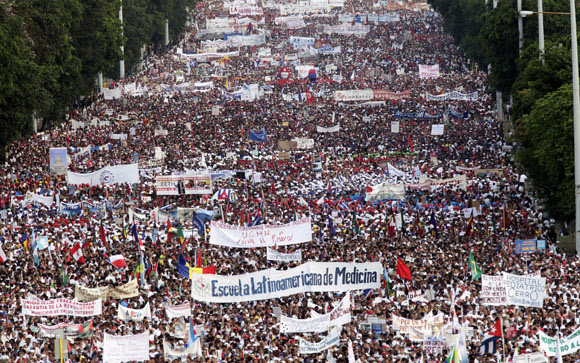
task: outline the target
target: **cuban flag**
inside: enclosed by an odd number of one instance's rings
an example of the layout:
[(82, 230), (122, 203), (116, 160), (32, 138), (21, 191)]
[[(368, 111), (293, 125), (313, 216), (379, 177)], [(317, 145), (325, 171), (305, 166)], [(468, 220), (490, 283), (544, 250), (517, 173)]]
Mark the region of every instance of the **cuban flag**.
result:
[(497, 350), (497, 342), (500, 338), (501, 337), (490, 335), (486, 335), (483, 340), (482, 343), (479, 348), (478, 353), (479, 355), (488, 354), (495, 354)]
[(256, 226), (262, 223), (263, 221), (263, 217), (262, 219), (261, 213), (262, 212), (258, 211), (255, 216), (253, 220), (253, 221), (248, 224), (248, 227), (251, 227)]

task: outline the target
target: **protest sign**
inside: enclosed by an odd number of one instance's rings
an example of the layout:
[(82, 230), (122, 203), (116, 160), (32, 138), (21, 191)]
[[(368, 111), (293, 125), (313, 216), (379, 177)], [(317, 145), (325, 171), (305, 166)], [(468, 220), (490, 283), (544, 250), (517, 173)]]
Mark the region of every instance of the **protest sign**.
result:
[(423, 351), (428, 354), (432, 355), (436, 355), (440, 354), (445, 350), (447, 349), (447, 344), (445, 340), (441, 338), (432, 336), (425, 336), (423, 343)]
[(399, 121), (391, 121), (391, 133), (399, 133), (400, 131), (400, 125)]
[(131, 320), (136, 321), (141, 321), (146, 318), (150, 320), (151, 318), (151, 311), (149, 303), (147, 303), (144, 308), (140, 309), (133, 309), (125, 307), (120, 304), (118, 305), (118, 309), (117, 318), (123, 321), (127, 321)]
[(104, 333), (103, 348), (103, 363), (114, 363), (136, 361), (149, 361), (149, 335), (148, 331), (143, 333), (134, 335), (117, 336)]
[(301, 250), (298, 250), (291, 253), (283, 253), (276, 250), (274, 250), (268, 247), (267, 250), (267, 260), (272, 261), (286, 262), (297, 261), (301, 261), (302, 257)]
[(328, 127), (317, 126), (317, 132), (322, 133), (330, 133), (339, 132), (341, 126), (337, 125), (336, 126)]
[(330, 324), (330, 314), (324, 314), (316, 317), (305, 319), (296, 319), (282, 315), (281, 314), (280, 323), (281, 324), (280, 331), (283, 333), (294, 333), (317, 332), (322, 332), (327, 331)]
[(515, 252), (518, 254), (527, 253), (531, 253), (536, 252), (537, 248), (536, 241), (536, 239), (528, 239), (524, 240), (515, 240)]
[(164, 355), (164, 359), (167, 361), (172, 362), (177, 359), (183, 360), (189, 357), (193, 358), (194, 357), (202, 357), (201, 340), (197, 338), (194, 343), (187, 347), (180, 349), (176, 349), (172, 348), (170, 343), (163, 341)]
[(170, 306), (168, 305), (165, 306), (166, 315), (169, 319), (179, 317), (187, 317), (191, 316), (191, 306), (189, 302), (186, 302), (186, 303), (179, 305)]
[(48, 325), (40, 324), (36, 327), (31, 327), (31, 331), (38, 332), (40, 337), (47, 338), (55, 338), (56, 331), (59, 329), (63, 329), (66, 336), (77, 337), (88, 337), (93, 335), (93, 321), (91, 320), (87, 322), (82, 324), (60, 323), (52, 326)]
[(333, 328), (327, 336), (321, 341), (317, 343), (312, 343), (307, 341), (300, 337), (298, 337), (299, 341), (299, 354), (315, 354), (323, 351), (339, 343), (339, 339), (338, 328)]
[(221, 303), (263, 300), (287, 296), (299, 293), (331, 291), (335, 292), (376, 288), (380, 288), (380, 277), (383, 270), (382, 265), (377, 262), (370, 263), (308, 262), (297, 267), (281, 271), (270, 269), (239, 275), (224, 276), (220, 275), (201, 274), (192, 278), (192, 296), (195, 300)]
[(134, 184), (139, 183), (139, 175), (138, 164), (133, 164), (108, 166), (91, 173), (86, 173), (86, 174), (67, 171), (67, 181), (69, 185), (77, 185), (86, 184), (90, 186), (121, 184)]
[(46, 300), (34, 299), (22, 299), (22, 314), (26, 316), (58, 316), (62, 315), (67, 316), (75, 316), (84, 317), (97, 315), (101, 315), (102, 311), (102, 300), (100, 299), (90, 302), (85, 303), (63, 298), (59, 298), (57, 299)]
[(348, 101), (363, 101), (372, 100), (374, 96), (374, 93), (372, 89), (366, 89), (362, 90), (350, 90), (336, 91), (335, 96), (335, 101), (339, 102)]
[(431, 135), (436, 136), (443, 135), (444, 133), (444, 124), (433, 124), (431, 130)]
[(302, 218), (290, 223), (282, 225), (262, 225), (247, 227), (227, 224), (222, 222), (214, 221), (211, 222), (210, 238), (210, 244), (231, 247), (244, 248), (280, 246), (304, 243), (312, 241), (312, 230), (310, 218)]
[(420, 64), (418, 65), (419, 69), (419, 78), (423, 79), (426, 78), (435, 78), (439, 77), (439, 66), (438, 64), (432, 65), (424, 65)]
[(548, 363), (550, 362), (548, 358), (544, 356), (544, 352), (537, 352), (533, 353), (521, 354), (514, 356), (514, 358), (513, 363)]
[(65, 175), (67, 170), (68, 161), (67, 160), (67, 150), (66, 146), (61, 148), (49, 148), (49, 156), (50, 158), (49, 165), (50, 175)]
[(545, 287), (546, 279), (540, 276), (520, 276), (504, 272), (503, 273), (504, 282), (507, 296), (507, 303), (520, 306), (538, 307), (542, 309), (545, 296)]
[[(580, 349), (580, 328), (577, 328), (574, 332), (560, 340), (560, 351), (561, 355), (565, 355), (574, 353)], [(556, 338), (547, 335), (543, 331), (539, 330), (540, 349), (545, 352), (547, 356), (552, 357), (556, 356), (556, 352), (557, 344)]]
[(392, 316), (393, 328), (405, 334), (409, 334), (409, 339), (413, 341), (423, 341), (425, 335), (429, 336), (433, 335), (433, 328), (437, 328), (440, 331), (443, 325), (444, 318), (443, 314), (433, 315), (431, 311), (429, 314), (422, 319), (415, 320), (413, 319), (408, 319), (394, 315)]
[(483, 305), (487, 305), (498, 306), (507, 304), (507, 297), (505, 287), (503, 281), (503, 276), (497, 276), (482, 274), (482, 289), (480, 293), (480, 300)]
[(195, 194), (211, 194), (213, 193), (211, 181), (211, 177), (209, 173), (196, 173), (190, 172), (183, 175), (157, 176), (155, 185), (158, 195), (180, 195), (184, 194), (188, 195)]

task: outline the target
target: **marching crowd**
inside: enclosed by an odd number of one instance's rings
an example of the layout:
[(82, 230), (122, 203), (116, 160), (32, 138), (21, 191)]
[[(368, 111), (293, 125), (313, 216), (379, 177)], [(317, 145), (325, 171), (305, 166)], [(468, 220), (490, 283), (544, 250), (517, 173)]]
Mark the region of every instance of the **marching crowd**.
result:
[[(265, 44), (203, 50), (216, 53), (240, 52), (233, 56), (193, 57), (207, 40), (199, 35), (207, 19), (232, 17), (228, 4), (213, 0), (199, 4), (181, 41), (165, 53), (144, 58), (141, 70), (109, 87), (125, 87), (133, 82), (142, 93), (100, 98), (86, 108), (71, 110), (68, 119), (55, 129), (19, 139), (10, 145), (5, 166), (0, 171), (2, 260), (0, 291), (0, 361), (58, 362), (53, 342), (38, 326), (87, 323), (88, 317), (23, 315), (22, 299), (74, 299), (77, 287), (120, 286), (136, 278), (140, 288), (137, 297), (103, 300), (102, 315), (93, 316), (89, 334), (68, 336), (66, 348), (70, 362), (102, 362), (104, 333), (118, 335), (149, 333), (151, 363), (164, 361), (163, 340), (176, 347), (184, 345), (189, 319), (167, 318), (165, 307), (191, 303), (191, 318), (201, 341), (201, 356), (183, 359), (189, 362), (351, 362), (347, 341), (351, 340), (355, 359), (364, 362), (443, 362), (452, 346), (427, 352), (423, 343), (393, 328), (393, 316), (414, 320), (443, 313), (442, 336), (464, 330), (470, 362), (496, 362), (539, 350), (538, 333), (568, 335), (577, 328), (580, 292), (577, 288), (579, 260), (558, 248), (553, 223), (543, 215), (511, 160), (511, 150), (485, 88), (486, 74), (465, 59), (442, 28), (442, 18), (425, 4), (350, 1), (321, 14), (303, 14), (304, 26), (291, 27), (275, 23), (281, 11), (271, 4), (254, 4), (264, 10), (235, 31), (243, 36), (264, 34)], [(379, 290), (352, 291), (351, 322), (341, 327), (339, 344), (319, 354), (299, 354), (297, 335), (280, 333), (276, 310), (287, 316), (304, 319), (313, 311), (325, 314), (343, 298), (343, 293), (307, 293), (269, 300), (219, 304), (191, 300), (191, 281), (177, 271), (180, 253), (193, 265), (216, 266), (217, 275), (236, 275), (272, 268), (287, 269), (308, 262), (380, 262), (387, 272)], [(312, 242), (277, 248), (283, 253), (302, 250), (302, 262), (269, 262), (264, 248), (239, 249), (209, 245), (210, 219), (235, 225), (288, 223), (304, 216), (312, 219)], [(543, 308), (483, 305), (480, 300), (481, 280), (473, 280), (467, 262), (471, 252), (483, 274), (539, 274), (547, 280)], [(49, 149), (67, 147), (69, 172), (90, 173), (107, 166), (139, 163), (139, 184), (69, 185), (66, 175), (54, 175), (49, 168)], [(193, 170), (232, 171), (212, 180), (213, 192), (229, 190), (228, 199), (196, 194), (157, 195), (155, 177)], [(477, 355), (481, 340), (500, 318), (511, 333), (495, 354)], [(369, 89), (408, 94), (379, 100), (337, 100), (335, 92)], [(379, 183), (406, 184), (404, 198), (371, 200), (368, 195)], [(541, 253), (515, 254), (515, 239), (546, 240), (546, 248)], [(152, 316), (142, 321), (118, 319), (118, 305), (141, 310), (148, 302)], [(205, 232), (196, 229), (191, 218), (179, 219), (182, 207), (206, 211)], [(420, 65), (439, 65), (439, 74), (431, 78), (420, 77)], [(436, 98), (453, 91), (477, 95), (475, 100)], [(411, 281), (403, 280), (396, 272), (398, 258), (410, 268)], [(323, 28), (342, 24), (360, 34), (326, 33)], [(293, 45), (291, 37), (313, 38), (315, 42), (304, 49)], [(280, 147), (279, 140), (309, 140), (304, 147)], [(398, 15), (389, 22), (370, 21), (367, 14)], [(381, 330), (364, 329), (370, 318), (384, 319)], [(123, 255), (127, 267), (116, 268), (109, 257)], [(248, 134), (265, 130), (266, 141), (251, 141)], [(321, 341), (326, 333), (299, 335), (312, 342)], [(259, 84), (257, 95), (244, 99), (250, 84)], [(294, 66), (309, 66), (316, 71), (301, 76)], [(312, 51), (323, 47), (341, 50), (331, 55)], [(425, 181), (465, 178), (465, 182), (425, 183)], [(443, 134), (432, 135), (432, 125), (445, 125)], [(214, 82), (206, 89), (195, 89), (195, 82)], [(83, 207), (74, 211), (63, 208), (80, 202)], [(579, 354), (566, 355), (563, 361), (577, 361)], [(337, 132), (318, 131), (339, 125)], [(41, 203), (42, 197), (53, 197), (52, 203)], [(320, 160), (321, 169), (314, 169), (314, 160)], [(183, 241), (175, 231), (185, 230)], [(353, 19), (341, 23), (347, 13)]]

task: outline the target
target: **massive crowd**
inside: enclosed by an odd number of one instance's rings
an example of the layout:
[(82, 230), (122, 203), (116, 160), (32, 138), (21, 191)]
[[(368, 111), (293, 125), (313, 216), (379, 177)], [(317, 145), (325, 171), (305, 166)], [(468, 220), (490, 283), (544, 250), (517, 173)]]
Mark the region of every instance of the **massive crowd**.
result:
[[(104, 334), (125, 335), (149, 332), (151, 362), (164, 361), (163, 340), (177, 347), (184, 344), (189, 318), (168, 318), (165, 307), (190, 302), (192, 319), (201, 343), (201, 357), (186, 357), (187, 362), (281, 362), (352, 361), (348, 347), (350, 340), (355, 359), (365, 362), (443, 362), (454, 344), (437, 351), (424, 350), (424, 343), (393, 327), (393, 316), (414, 319), (443, 313), (442, 337), (464, 331), (470, 362), (494, 362), (539, 350), (538, 333), (570, 335), (578, 326), (578, 259), (557, 249), (553, 221), (546, 219), (525, 187), (525, 178), (515, 168), (491, 99), (486, 96), (485, 74), (467, 60), (442, 28), (442, 18), (425, 4), (359, 1), (348, 0), (322, 10), (308, 2), (292, 8), (306, 13), (281, 21), (281, 5), (237, 1), (230, 4), (214, 0), (199, 3), (181, 42), (165, 53), (144, 58), (141, 71), (109, 86), (104, 96), (85, 108), (73, 110), (58, 128), (19, 139), (10, 145), (5, 166), (0, 170), (2, 205), (0, 236), (6, 257), (1, 269), (0, 361), (60, 362), (46, 327), (61, 323), (80, 324), (92, 319), (92, 334), (68, 336), (65, 349), (71, 362), (102, 362)], [(298, 336), (314, 343), (327, 334), (281, 334), (275, 310), (286, 316), (304, 319), (313, 311), (326, 313), (344, 297), (343, 293), (319, 292), (251, 302), (208, 303), (191, 298), (191, 282), (176, 269), (181, 252), (191, 265), (217, 266), (217, 275), (237, 275), (272, 268), (287, 269), (308, 262), (381, 262), (391, 280), (370, 291), (352, 291), (351, 322), (341, 327), (339, 344), (318, 354), (299, 354)], [(265, 248), (228, 248), (209, 244), (211, 219), (244, 226), (261, 218), (263, 224), (284, 224), (305, 216), (312, 219), (312, 242), (277, 248), (282, 252), (302, 251), (302, 262), (268, 261)], [(491, 306), (480, 303), (481, 279), (473, 281), (468, 265), (470, 251), (484, 274), (539, 274), (548, 280), (542, 309), (509, 305)], [(23, 315), (22, 300), (75, 298), (78, 287), (120, 286), (135, 278), (140, 283), (137, 297), (103, 300), (102, 314), (91, 317)], [(66, 176), (49, 173), (49, 149), (67, 147), (69, 172), (89, 173), (107, 166), (139, 163), (140, 182), (136, 184), (71, 185)], [(193, 170), (215, 171), (211, 194), (157, 195), (155, 177)], [(500, 317), (512, 333), (498, 348), (498, 355), (477, 355), (481, 340)], [(406, 184), (404, 198), (369, 200), (368, 195), (378, 183)], [(337, 100), (337, 90), (385, 90), (397, 95), (383, 99)], [(544, 253), (516, 254), (515, 239), (547, 240)], [(141, 321), (118, 319), (118, 305), (141, 310), (148, 302), (152, 317)], [(206, 236), (180, 214), (192, 208), (214, 216), (204, 220)], [(264, 15), (230, 16), (231, 7), (262, 9)], [(419, 66), (439, 64), (439, 73), (432, 78), (420, 77)], [(395, 271), (399, 257), (409, 268), (413, 278), (406, 282)], [(465, 183), (428, 184), (424, 178), (439, 180), (465, 176)], [(369, 318), (386, 319), (380, 330), (364, 328)], [(115, 268), (109, 257), (123, 254), (127, 267)], [(249, 132), (266, 131), (266, 142), (250, 141)], [(233, 39), (252, 39), (249, 46), (221, 40), (226, 32)], [(206, 21), (221, 18), (226, 25), (205, 30)], [(278, 142), (297, 138), (302, 141), (280, 151)], [(445, 99), (450, 92), (476, 96), (472, 99)], [(185, 242), (169, 231), (167, 219), (173, 230), (185, 229)], [(222, 189), (232, 192), (226, 200), (211, 196)], [(443, 135), (432, 135), (432, 125), (444, 125)], [(133, 228), (142, 239), (144, 253), (134, 239)], [(319, 128), (339, 126), (338, 132), (318, 132)], [(564, 356), (564, 362), (580, 359), (576, 353)], [(471, 223), (464, 209), (475, 212)], [(332, 26), (347, 33), (326, 32)], [(80, 261), (75, 246), (80, 246), (83, 257)], [(322, 170), (312, 166), (319, 157)], [(376, 16), (386, 16), (387, 21), (374, 21)], [(110, 90), (125, 90), (111, 97)]]

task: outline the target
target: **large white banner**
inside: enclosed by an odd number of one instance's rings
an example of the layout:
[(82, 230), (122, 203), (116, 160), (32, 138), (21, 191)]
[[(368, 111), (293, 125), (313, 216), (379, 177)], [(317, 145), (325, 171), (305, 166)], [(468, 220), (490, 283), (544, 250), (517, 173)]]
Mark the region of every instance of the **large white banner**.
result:
[(330, 324), (330, 314), (323, 314), (316, 317), (305, 319), (296, 319), (282, 315), (281, 314), (280, 320), (281, 328), (281, 333), (295, 333), (318, 332), (322, 332), (327, 331)]
[(133, 279), (122, 285), (114, 287), (115, 286), (104, 286), (93, 288), (86, 287), (79, 284), (75, 285), (75, 300), (83, 302), (88, 302), (100, 299), (125, 299), (138, 296), (139, 294), (139, 288), (137, 279)]
[(507, 305), (507, 298), (505, 286), (503, 282), (503, 276), (497, 276), (482, 274), (482, 288), (480, 293), (480, 297), (482, 305), (492, 305), (494, 306)]
[(169, 306), (165, 306), (165, 308), (166, 314), (169, 319), (173, 318), (182, 317), (187, 317), (191, 316), (191, 306), (189, 302), (179, 305)]
[(241, 35), (231, 36), (227, 39), (233, 47), (250, 46), (255, 46), (267, 43), (266, 42), (265, 35), (261, 34), (252, 34), (250, 35)]
[(374, 93), (372, 89), (365, 89), (361, 90), (350, 90), (336, 91), (335, 96), (335, 101), (363, 101), (372, 100), (374, 97)]
[(371, 192), (367, 192), (365, 197), (366, 201), (375, 201), (388, 199), (401, 200), (405, 199), (405, 188), (404, 184), (391, 184), (384, 182), (377, 185), (373, 186)]
[(300, 48), (300, 47), (304, 47), (313, 46), (315, 42), (315, 38), (306, 37), (302, 37), (290, 36), (289, 41), (289, 42), (292, 46)]
[(339, 132), (340, 128), (340, 125), (335, 125), (337, 126), (327, 127), (317, 126), (317, 132), (322, 133), (330, 133)]
[(306, 217), (284, 225), (261, 225), (249, 227), (232, 225), (216, 221), (211, 221), (210, 244), (231, 247), (243, 248), (266, 247), (289, 245), (310, 242), (312, 239), (312, 232), (311, 219)]
[(167, 361), (172, 362), (177, 359), (183, 360), (189, 357), (201, 357), (202, 355), (201, 343), (201, 339), (196, 339), (196, 341), (188, 347), (183, 349), (173, 349), (170, 343), (163, 341), (164, 353), (164, 359)]
[(351, 313), (350, 311), (351, 307), (350, 292), (347, 292), (345, 296), (333, 310), (329, 313), (325, 314), (321, 314), (317, 313), (313, 310), (311, 311), (311, 315), (313, 318), (318, 317), (324, 315), (329, 315), (329, 326), (341, 326), (350, 323), (351, 319)]
[(91, 186), (118, 184), (122, 184), (126, 183), (131, 184), (139, 183), (139, 175), (138, 164), (133, 164), (108, 166), (91, 173), (86, 173), (86, 174), (67, 171), (67, 178), (68, 184), (76, 185), (87, 184)]
[(271, 261), (286, 262), (297, 261), (301, 261), (302, 257), (301, 250), (298, 250), (294, 252), (290, 253), (283, 253), (273, 249), (267, 247), (267, 260)]
[(309, 342), (298, 336), (299, 342), (299, 354), (315, 354), (323, 351), (339, 343), (339, 337), (338, 328), (333, 328), (329, 334), (321, 341), (317, 343), (313, 343)]
[(380, 287), (380, 277), (383, 270), (381, 263), (376, 262), (370, 263), (308, 262), (297, 267), (280, 271), (273, 269), (264, 270), (246, 274), (229, 276), (202, 274), (194, 276), (192, 280), (192, 296), (195, 300), (208, 302), (225, 303), (263, 300), (282, 297), (305, 292), (339, 292), (351, 290), (371, 289)]
[(135, 335), (117, 336), (104, 333), (103, 348), (103, 363), (115, 363), (135, 361), (149, 361), (149, 332), (145, 332), (140, 334)]
[(438, 78), (439, 76), (439, 66), (438, 64), (434, 65), (423, 65), (419, 64), (419, 77), (423, 79), (426, 78)]
[(22, 314), (26, 316), (73, 316), (85, 317), (103, 314), (102, 313), (102, 300), (100, 299), (90, 302), (85, 303), (63, 298), (56, 299), (47, 300), (27, 299), (22, 299)]
[[(560, 349), (561, 355), (565, 355), (574, 353), (580, 349), (580, 328), (577, 328), (575, 331), (566, 337), (560, 340)], [(545, 352), (547, 356), (551, 357), (556, 356), (556, 352), (557, 344), (556, 338), (548, 336), (540, 330), (539, 331), (540, 349)]]
[(421, 175), (419, 179), (419, 185), (424, 184), (426, 185), (424, 186), (439, 185), (443, 185), (459, 183), (462, 188), (465, 189), (467, 188), (467, 180), (466, 175), (462, 175), (455, 177), (444, 179), (432, 179), (425, 176)]
[(507, 297), (507, 303), (511, 305), (534, 307), (542, 308), (545, 296), (545, 289), (546, 279), (540, 276), (530, 276), (532, 275), (521, 276), (503, 272), (504, 283), (505, 285)]
[(148, 302), (142, 309), (133, 309), (125, 307), (120, 304), (118, 306), (118, 313), (117, 318), (123, 321), (130, 321), (128, 320), (141, 321), (146, 318), (151, 320), (151, 310)]
[(210, 174), (204, 173), (188, 173), (181, 175), (157, 176), (155, 185), (158, 195), (177, 195), (184, 194), (188, 195), (193, 194), (212, 194), (213, 192)]

